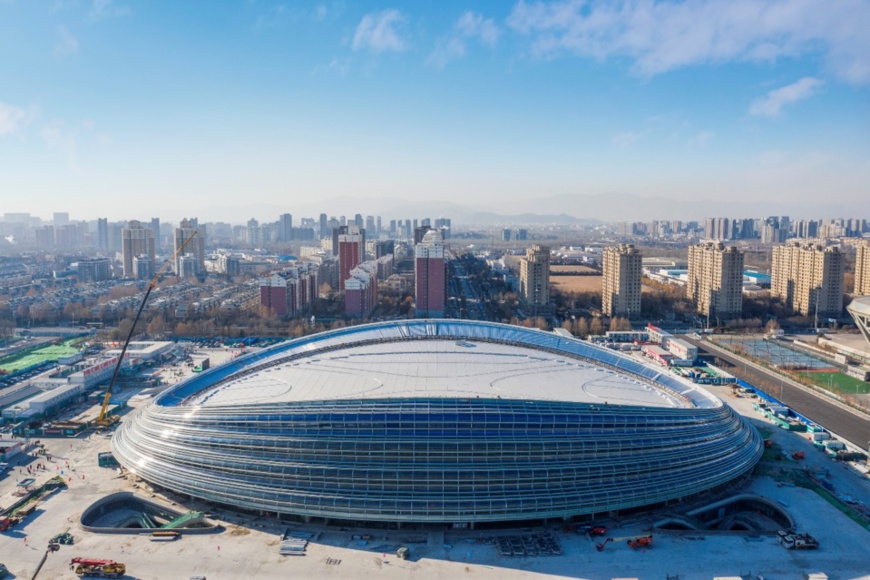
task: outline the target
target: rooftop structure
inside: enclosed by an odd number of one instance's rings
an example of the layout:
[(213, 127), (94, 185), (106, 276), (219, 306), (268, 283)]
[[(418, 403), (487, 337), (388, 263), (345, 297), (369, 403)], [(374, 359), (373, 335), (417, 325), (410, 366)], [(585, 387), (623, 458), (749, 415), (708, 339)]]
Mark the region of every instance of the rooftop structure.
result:
[(356, 326), (298, 339), (235, 359), (165, 391), (117, 430), (112, 445), (119, 461), (146, 481), (206, 500), (254, 510), (357, 521), (478, 522), (564, 517), (631, 509), (690, 496), (727, 483), (751, 471), (763, 448), (758, 433), (713, 395), (654, 366), (594, 345), (551, 333), (491, 323), (444, 320), (411, 320)]

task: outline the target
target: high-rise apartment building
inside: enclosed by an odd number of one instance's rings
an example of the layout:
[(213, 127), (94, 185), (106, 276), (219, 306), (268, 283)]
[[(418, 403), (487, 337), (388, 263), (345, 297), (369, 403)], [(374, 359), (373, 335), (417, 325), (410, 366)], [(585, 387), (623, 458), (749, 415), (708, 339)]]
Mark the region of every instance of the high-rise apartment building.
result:
[(602, 307), (604, 313), (611, 317), (625, 317), (632, 318), (640, 315), (641, 300), (642, 256), (632, 244), (620, 244), (616, 246), (605, 248), (603, 256), (603, 274)]
[(109, 250), (109, 231), (107, 218), (98, 218), (97, 223), (97, 248), (104, 251)]
[(146, 254), (133, 257), (132, 276), (133, 277), (139, 280), (148, 280), (154, 277), (155, 271), (155, 264), (153, 260), (149, 258)]
[(726, 240), (731, 239), (731, 220), (727, 218), (706, 218), (704, 235), (707, 240)]
[(804, 316), (832, 317), (836, 318), (840, 316), (843, 308), (844, 278), (845, 265), (844, 254), (837, 246), (824, 247), (820, 245), (803, 243), (794, 241), (785, 245), (774, 247), (773, 252), (771, 284), (771, 295), (782, 300), (790, 309)]
[(293, 240), (293, 218), (291, 213), (280, 214), (278, 228), (278, 237), (280, 242), (289, 242)]
[(524, 304), (534, 311), (526, 313), (535, 314), (539, 308), (549, 306), (549, 268), (550, 250), (548, 246), (534, 245), (526, 251), (526, 257), (520, 261), (520, 297)]
[(68, 212), (55, 212), (53, 215), (53, 226), (58, 227), (68, 225), (70, 221)]
[(355, 267), (361, 263), (364, 250), (364, 238), (359, 228), (353, 225), (347, 226), (347, 234), (338, 234), (337, 239), (339, 266), (339, 275), (340, 289), (345, 291), (345, 282), (350, 277), (350, 273)]
[(153, 231), (154, 235), (154, 242), (155, 252), (159, 252), (162, 247), (162, 240), (161, 225), (160, 218), (156, 217), (151, 219), (151, 227)]
[(742, 312), (742, 289), (744, 254), (733, 246), (726, 246), (720, 242), (705, 242), (688, 248), (688, 273), (687, 296), (693, 303), (697, 312), (706, 316), (726, 320), (740, 317)]
[(761, 241), (765, 244), (769, 244), (784, 243), (788, 237), (790, 229), (790, 221), (788, 216), (772, 216), (764, 219), (761, 226)]
[(328, 223), (328, 219), (327, 214), (321, 213), (319, 217), (319, 238), (323, 239), (327, 238), (329, 234)]
[(123, 249), (122, 247), (123, 231), (126, 226), (125, 222), (113, 222), (108, 224), (108, 230), (109, 238), (108, 243), (110, 252), (122, 253)]
[[(142, 279), (147, 278), (146, 271), (154, 272), (155, 253), (154, 232), (150, 226), (144, 226), (137, 220), (128, 221), (128, 227), (123, 229), (121, 241), (124, 273), (124, 277), (135, 277)], [(148, 266), (142, 263), (134, 272), (134, 258), (138, 258), (138, 262), (149, 262)]]
[(37, 246), (43, 249), (52, 249), (55, 245), (55, 226), (45, 225), (35, 230), (35, 240)]
[(870, 295), (870, 242), (865, 240), (858, 245), (857, 248), (854, 283), (854, 293), (858, 295)]
[(254, 245), (262, 243), (262, 232), (258, 220), (252, 218), (246, 223), (245, 236), (246, 242), (251, 245)]
[(380, 240), (375, 243), (375, 258), (378, 259), (382, 257), (387, 255), (391, 255), (395, 253), (395, 240)]
[(373, 261), (367, 261), (359, 264), (350, 271), (347, 279), (342, 281), (345, 291), (345, 315), (355, 317), (366, 317), (370, 315), (377, 303), (378, 280), (377, 275), (377, 264)]
[(427, 232), (431, 230), (431, 227), (427, 225), (422, 225), (414, 228), (414, 246), (415, 246), (421, 243), (423, 239)]
[[(205, 273), (205, 236), (196, 219), (184, 219), (174, 231), (174, 251), (178, 251), (185, 242), (190, 239), (184, 250), (177, 255), (174, 266), (176, 275), (183, 277), (182, 274), (197, 276)], [(189, 258), (187, 262), (188, 268), (182, 268), (182, 258)]]
[(348, 225), (339, 225), (333, 227), (332, 232), (332, 252), (333, 256), (338, 256), (339, 252), (339, 237), (348, 233)]
[(443, 317), (446, 298), (446, 270), (442, 235), (439, 230), (428, 230), (419, 244), (415, 245), (415, 311), (417, 317), (434, 318)]
[(78, 261), (78, 278), (80, 282), (95, 282), (109, 280), (111, 277), (111, 261), (107, 258), (96, 258), (92, 259), (86, 259)]
[(305, 262), (278, 272), (260, 278), (260, 305), (280, 316), (290, 315), (294, 316), (310, 309), (317, 297), (318, 285), (318, 268), (316, 264), (309, 262)]

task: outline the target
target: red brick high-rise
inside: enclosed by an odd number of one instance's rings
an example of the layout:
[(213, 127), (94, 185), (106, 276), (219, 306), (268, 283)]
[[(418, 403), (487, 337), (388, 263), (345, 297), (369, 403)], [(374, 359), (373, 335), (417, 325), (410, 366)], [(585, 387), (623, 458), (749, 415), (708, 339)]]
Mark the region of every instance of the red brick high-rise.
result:
[(425, 234), (421, 242), (415, 246), (415, 309), (417, 317), (434, 318), (443, 317), (446, 298), (446, 273), (442, 235), (439, 230), (429, 230)]
[(359, 265), (363, 260), (364, 250), (363, 245), (364, 241), (359, 229), (354, 226), (349, 226), (347, 234), (338, 235), (339, 276), (340, 289), (345, 291), (345, 282), (350, 276), (351, 271)]

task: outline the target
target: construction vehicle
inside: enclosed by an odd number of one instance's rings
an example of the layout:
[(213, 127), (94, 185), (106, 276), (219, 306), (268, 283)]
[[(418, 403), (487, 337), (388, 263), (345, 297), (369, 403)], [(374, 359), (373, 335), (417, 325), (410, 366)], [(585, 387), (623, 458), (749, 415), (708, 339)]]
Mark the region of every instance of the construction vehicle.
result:
[(82, 576), (116, 578), (124, 576), (126, 571), (126, 565), (112, 560), (75, 557), (71, 561), (71, 565), (77, 575)]
[(12, 527), (20, 522), (20, 518), (15, 516), (0, 516), (0, 532), (6, 531), (8, 529)]
[(189, 242), (191, 242), (198, 232), (194, 231), (180, 246), (171, 257), (155, 275), (150, 282), (141, 303), (140, 304), (132, 325), (123, 345), (121, 352), (118, 358), (102, 404), (100, 415), (93, 422), (97, 427), (107, 428), (112, 426), (119, 421), (119, 417), (112, 415), (108, 415), (108, 407), (114, 385), (122, 363), (139, 319), (149, 296), (152, 291), (156, 286), (159, 279), (182, 252)]
[(48, 541), (51, 543), (66, 545), (73, 545), (74, 541), (73, 537), (69, 532), (65, 532), (55, 536)]
[(633, 549), (648, 548), (652, 548), (653, 536), (651, 535), (647, 536), (641, 537), (635, 539), (631, 539), (627, 540), (627, 544)]
[(779, 531), (777, 533), (779, 542), (787, 549), (817, 549), (819, 546), (819, 542), (808, 533), (802, 533)]
[(603, 542), (598, 543), (597, 542), (595, 546), (597, 551), (602, 552), (603, 552), (604, 548), (609, 542), (613, 541), (613, 539), (612, 538), (608, 538), (603, 541)]
[(158, 530), (151, 533), (150, 541), (173, 541), (179, 538), (180, 536), (179, 532), (172, 530)]
[(794, 452), (791, 457), (795, 460), (801, 460), (805, 459), (805, 452), (803, 451), (797, 451), (799, 452)]
[(583, 533), (587, 533), (593, 536), (603, 536), (607, 534), (607, 526), (599, 526), (592, 524), (586, 524), (577, 527), (577, 532), (582, 534)]
[(397, 551), (397, 557), (404, 560), (408, 560), (410, 557), (410, 550), (408, 547), (402, 546)]

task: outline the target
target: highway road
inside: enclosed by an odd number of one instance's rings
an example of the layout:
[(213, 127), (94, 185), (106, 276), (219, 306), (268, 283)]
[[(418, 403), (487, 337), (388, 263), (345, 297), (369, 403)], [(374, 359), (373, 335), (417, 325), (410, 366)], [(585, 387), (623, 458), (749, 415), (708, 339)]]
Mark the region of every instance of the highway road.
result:
[(791, 408), (858, 446), (866, 452), (870, 441), (870, 420), (847, 410), (807, 391), (789, 384), (772, 371), (760, 370), (747, 365), (744, 360), (734, 355), (706, 349), (706, 343), (688, 336), (682, 336), (683, 339), (699, 348), (699, 354), (709, 354), (723, 359), (746, 373), (749, 383), (755, 385), (752, 379), (760, 377), (775, 381), (777, 385), (781, 385), (781, 392), (767, 393), (778, 399)]

